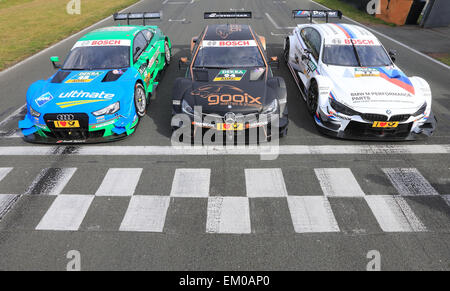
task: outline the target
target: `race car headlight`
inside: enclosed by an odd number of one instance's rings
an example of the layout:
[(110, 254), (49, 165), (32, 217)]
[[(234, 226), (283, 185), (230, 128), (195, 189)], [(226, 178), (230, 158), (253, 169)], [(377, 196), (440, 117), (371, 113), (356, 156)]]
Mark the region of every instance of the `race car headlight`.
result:
[(36, 111), (30, 106), (30, 114), (34, 117), (40, 117), (41, 114), (40, 113)]
[(360, 115), (358, 114), (360, 113), (350, 108), (335, 100), (336, 99), (329, 98), (330, 103), (331, 107), (337, 112), (348, 116)]
[(275, 99), (268, 105), (263, 108), (262, 114), (272, 114), (277, 112), (279, 104), (277, 99)]
[(110, 115), (115, 113), (120, 110), (120, 102), (116, 102), (116, 103), (110, 105), (100, 110), (91, 113), (95, 116)]
[(415, 117), (422, 115), (425, 113), (427, 107), (427, 103), (425, 102), (418, 111), (417, 111), (412, 115)]
[(182, 111), (187, 114), (192, 115), (194, 114), (194, 110), (193, 109), (188, 103), (186, 100), (183, 100), (182, 103)]

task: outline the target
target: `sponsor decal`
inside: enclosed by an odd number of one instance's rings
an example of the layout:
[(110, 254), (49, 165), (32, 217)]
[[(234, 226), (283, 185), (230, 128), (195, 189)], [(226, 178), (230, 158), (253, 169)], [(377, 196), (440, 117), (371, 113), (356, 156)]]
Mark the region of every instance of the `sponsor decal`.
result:
[(113, 94), (107, 93), (103, 91), (99, 93), (100, 92), (84, 92), (83, 90), (79, 91), (75, 90), (74, 91), (62, 93), (59, 96), (59, 98), (80, 98), (99, 99), (111, 99), (116, 96)]
[(100, 92), (92, 92), (76, 91), (77, 90), (69, 92), (61, 93), (58, 97), (62, 99), (69, 98), (75, 98), (92, 99), (90, 100), (80, 100), (61, 102), (55, 104), (61, 108), (66, 108), (81, 105), (100, 102), (109, 101), (114, 97), (115, 97), (115, 94), (105, 93), (104, 91)]
[(216, 129), (220, 131), (240, 131), (244, 130), (244, 124), (242, 123), (232, 123), (234, 124), (226, 123), (218, 123)]
[(85, 41), (79, 41), (74, 45), (73, 49), (80, 47), (95, 47), (114, 46), (131, 46), (131, 41), (129, 40), (89, 40)]
[(79, 128), (80, 126), (79, 121), (77, 120), (73, 120), (69, 121), (54, 121), (54, 124), (55, 128)]
[(263, 104), (260, 102), (261, 97), (254, 97), (247, 93), (243, 90), (239, 88), (233, 86), (227, 85), (206, 85), (199, 88), (190, 93), (191, 95), (200, 97), (208, 100), (208, 105), (213, 106), (217, 105), (220, 106), (250, 106), (259, 107)]
[(116, 122), (118, 118), (115, 118), (113, 119), (103, 123), (96, 124), (91, 127), (93, 129), (97, 129), (106, 127), (112, 125)]
[(35, 99), (36, 104), (40, 107), (44, 105), (53, 99), (53, 97), (50, 92), (48, 92)]
[(395, 98), (408, 98), (413, 96), (409, 93), (403, 92), (351, 92), (350, 95), (353, 103), (361, 103), (374, 102), (381, 103), (379, 102), (388, 103), (414, 103), (413, 100), (400, 100)]
[(374, 122), (372, 127), (377, 128), (397, 128), (399, 124), (399, 122), (384, 122), (376, 121)]
[(373, 45), (377, 45), (377, 43), (372, 39), (345, 39), (344, 42), (345, 45), (352, 45), (350, 44), (359, 45), (369, 45), (367, 46)]
[(247, 71), (245, 70), (221, 70), (217, 76), (215, 77), (214, 82), (223, 81), (241, 81)]
[(71, 143), (75, 144), (80, 143), (86, 143), (86, 140), (59, 140), (55, 143), (59, 144), (64, 143)]
[(257, 45), (255, 40), (230, 40), (228, 41), (203, 41), (202, 43), (202, 47), (256, 47)]
[(89, 83), (91, 82), (98, 77), (104, 73), (102, 72), (81, 72), (77, 74), (70, 79), (65, 82), (66, 83)]
[(355, 71), (354, 76), (357, 77), (378, 77), (380, 76), (380, 72), (376, 69), (370, 68), (355, 68)]

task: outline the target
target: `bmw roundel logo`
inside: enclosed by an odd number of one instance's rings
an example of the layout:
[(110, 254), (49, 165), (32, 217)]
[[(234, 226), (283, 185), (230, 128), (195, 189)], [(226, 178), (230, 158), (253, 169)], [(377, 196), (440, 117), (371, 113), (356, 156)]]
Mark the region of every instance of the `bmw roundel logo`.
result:
[(386, 112), (389, 116), (392, 112), (392, 111), (388, 109), (387, 111), (386, 109)]

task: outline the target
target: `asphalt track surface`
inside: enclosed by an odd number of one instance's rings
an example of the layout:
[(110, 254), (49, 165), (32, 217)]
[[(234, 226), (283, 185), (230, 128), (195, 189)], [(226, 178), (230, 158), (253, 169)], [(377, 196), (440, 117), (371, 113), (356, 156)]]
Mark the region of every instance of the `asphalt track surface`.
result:
[[(420, 141), (395, 143), (347, 141), (328, 138), (317, 132), (286, 66), (282, 64), (275, 74), (284, 77), (287, 83), (290, 124), (289, 136), (281, 141), (282, 153), (276, 160), (263, 160), (254, 153), (206, 150), (183, 152), (170, 149), (171, 96), (173, 80), (182, 75), (175, 64), (180, 57), (189, 55), (189, 42), (207, 23), (203, 18), (203, 12), (242, 9), (254, 12), (254, 18), (248, 21), (257, 33), (267, 38), (268, 54), (281, 57), (283, 38), (296, 24), (291, 17), (291, 9), (321, 8), (316, 4), (306, 0), (271, 1), (265, 0), (229, 1), (209, 0), (160, 1), (144, 0), (127, 11), (164, 11), (163, 20), (154, 22), (173, 40), (174, 63), (169, 68), (145, 117), (133, 137), (101, 147), (77, 147), (35, 146), (23, 142), (17, 130), (17, 122), (23, 115), (26, 90), (33, 81), (46, 78), (53, 73), (49, 57), (55, 55), (63, 57), (81, 35), (77, 35), (0, 74), (0, 270), (65, 270), (68, 262), (66, 255), (70, 250), (80, 251), (82, 270), (366, 270), (367, 253), (372, 250), (380, 251), (383, 270), (450, 270), (450, 99), (449, 70), (384, 37), (379, 37), (383, 44), (398, 51), (397, 63), (407, 74), (424, 77), (430, 83), (433, 94), (433, 110), (439, 122), (437, 131), (432, 138)], [(113, 25), (111, 17), (92, 28)]]

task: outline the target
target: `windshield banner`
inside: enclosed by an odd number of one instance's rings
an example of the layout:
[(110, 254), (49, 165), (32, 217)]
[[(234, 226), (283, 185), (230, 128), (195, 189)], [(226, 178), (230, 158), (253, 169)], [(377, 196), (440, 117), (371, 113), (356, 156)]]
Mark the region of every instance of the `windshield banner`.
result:
[(74, 45), (73, 49), (80, 47), (95, 47), (114, 46), (131, 46), (131, 41), (129, 40), (90, 40), (86, 41), (79, 41)]

